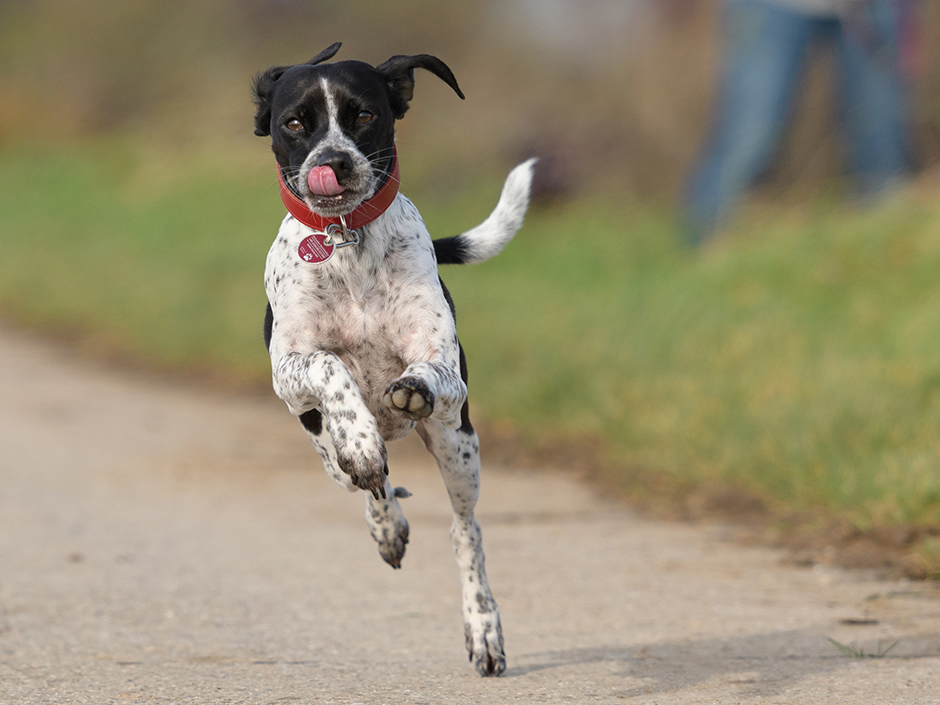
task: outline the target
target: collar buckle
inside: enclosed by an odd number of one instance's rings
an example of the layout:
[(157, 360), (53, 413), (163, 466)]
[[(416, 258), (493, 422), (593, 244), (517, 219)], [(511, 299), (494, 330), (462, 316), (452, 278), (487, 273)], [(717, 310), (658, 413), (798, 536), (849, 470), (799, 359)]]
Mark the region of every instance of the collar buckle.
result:
[[(337, 249), (358, 245), (360, 241), (360, 234), (358, 230), (348, 228), (344, 216), (340, 215), (340, 224), (329, 224), (324, 231), (327, 236), (324, 241), (324, 245), (332, 245)], [(336, 241), (334, 237), (341, 233), (341, 240)]]

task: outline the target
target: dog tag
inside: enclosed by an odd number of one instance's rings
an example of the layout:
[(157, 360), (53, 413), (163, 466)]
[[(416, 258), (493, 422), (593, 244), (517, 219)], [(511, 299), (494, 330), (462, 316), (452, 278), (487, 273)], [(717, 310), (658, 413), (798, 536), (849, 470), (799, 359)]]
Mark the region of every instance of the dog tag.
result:
[(318, 264), (327, 261), (334, 254), (335, 247), (333, 243), (324, 243), (328, 236), (326, 233), (316, 233), (309, 236), (302, 241), (298, 248), (298, 254), (303, 261), (312, 264)]

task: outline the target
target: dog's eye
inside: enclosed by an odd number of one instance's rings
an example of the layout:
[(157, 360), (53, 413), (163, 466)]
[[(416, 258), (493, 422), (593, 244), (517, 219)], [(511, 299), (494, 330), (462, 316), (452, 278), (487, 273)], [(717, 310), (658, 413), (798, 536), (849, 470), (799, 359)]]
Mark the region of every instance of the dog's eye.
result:
[(363, 110), (358, 114), (357, 118), (358, 122), (364, 124), (369, 122), (374, 118), (374, 114), (367, 110)]
[(299, 120), (295, 118), (288, 121), (286, 124), (287, 129), (297, 132), (303, 130), (303, 124)]

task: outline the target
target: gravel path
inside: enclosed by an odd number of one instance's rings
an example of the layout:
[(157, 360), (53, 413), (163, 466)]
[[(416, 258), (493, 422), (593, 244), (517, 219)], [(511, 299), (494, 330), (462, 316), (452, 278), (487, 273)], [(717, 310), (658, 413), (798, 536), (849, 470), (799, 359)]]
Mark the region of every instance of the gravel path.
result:
[[(427, 456), (409, 441), (392, 447), (392, 480), (415, 494), (403, 504), (413, 532), (401, 572), (382, 563), (364, 524), (362, 497), (345, 493), (326, 478), (301, 429), (276, 400), (219, 395), (74, 360), (58, 349), (0, 328), (0, 703), (430, 703), (723, 703), (940, 703), (940, 594), (931, 584), (890, 582), (818, 566), (811, 570), (784, 566), (777, 551), (734, 544), (727, 529), (652, 522), (639, 518), (563, 474), (487, 467), (484, 448), (484, 483), (479, 515), (484, 530), (490, 578), (502, 611), (509, 667), (502, 679), (479, 679), (464, 653), (457, 575), (448, 536), (449, 516), (444, 488)], [(873, 652), (899, 642), (886, 658), (846, 659), (827, 639)]]

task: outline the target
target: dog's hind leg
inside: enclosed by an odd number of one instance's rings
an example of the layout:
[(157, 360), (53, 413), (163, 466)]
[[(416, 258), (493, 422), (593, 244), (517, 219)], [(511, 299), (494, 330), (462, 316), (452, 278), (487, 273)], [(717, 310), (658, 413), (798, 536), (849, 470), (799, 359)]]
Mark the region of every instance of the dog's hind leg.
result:
[[(411, 495), (405, 488), (392, 488), (387, 478), (384, 487), (386, 499), (376, 499), (371, 492), (365, 492), (366, 500), (365, 516), (371, 535), (377, 543), (379, 552), (383, 559), (396, 569), (401, 567), (401, 561), (404, 555), (409, 535), (409, 525), (403, 514), (398, 499)], [(354, 492), (359, 489), (352, 482), (351, 477), (340, 469), (331, 437), (324, 429), (322, 415), (317, 409), (301, 414), (300, 419), (320, 457), (326, 472), (335, 482), (348, 491)]]
[(417, 429), (428, 450), (435, 457), (449, 494), (453, 512), (451, 535), (459, 569), (462, 589), (462, 608), (467, 650), (477, 671), (483, 676), (500, 675), (505, 669), (505, 658), (498, 606), (492, 595), (487, 579), (481, 531), (474, 512), (480, 489), (479, 439), (467, 419), (465, 408), (463, 425), (458, 429), (449, 429), (431, 417), (419, 423)]
[(410, 496), (409, 492), (401, 487), (393, 489), (386, 479), (385, 491), (386, 499), (376, 499), (371, 493), (366, 493), (366, 505), (365, 516), (372, 536), (378, 545), (379, 552), (383, 559), (395, 569), (399, 569), (408, 543), (409, 526), (397, 499)]

